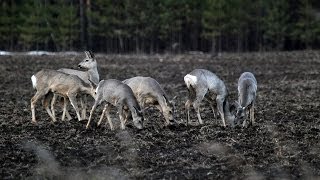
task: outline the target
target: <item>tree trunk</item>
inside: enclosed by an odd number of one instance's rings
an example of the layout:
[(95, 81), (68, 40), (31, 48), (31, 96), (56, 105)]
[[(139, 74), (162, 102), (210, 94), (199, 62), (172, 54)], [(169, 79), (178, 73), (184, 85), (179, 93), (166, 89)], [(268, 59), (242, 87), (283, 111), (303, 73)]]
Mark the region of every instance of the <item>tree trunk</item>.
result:
[[(219, 41), (218, 53), (221, 53), (222, 51), (222, 38), (223, 38), (220, 32)], [(226, 43), (228, 43), (228, 40), (226, 40)]]
[(154, 34), (151, 35), (150, 44), (150, 48), (149, 52), (150, 54), (154, 54), (155, 45), (155, 41)]
[(88, 15), (91, 11), (91, 0), (86, 0), (86, 11), (87, 17), (86, 15), (87, 20), (88, 34), (87, 39), (88, 37), (88, 45), (89, 49), (92, 49), (93, 48), (92, 43), (92, 35), (90, 31), (90, 27), (92, 26), (92, 22), (90, 16)]
[(121, 35), (118, 36), (119, 42), (119, 50), (118, 50), (121, 54), (123, 51), (123, 37), (122, 39)]
[(79, 0), (80, 6), (80, 38), (81, 48), (86, 49), (85, 40), (85, 20), (84, 9), (84, 5), (83, 0)]
[(239, 33), (237, 39), (237, 49), (238, 53), (242, 51), (242, 45), (241, 38), (242, 40), (241, 35), (242, 37), (241, 33)]
[(139, 46), (139, 40), (138, 36), (135, 36), (135, 45), (136, 53), (137, 55), (140, 51)]
[(213, 37), (211, 43), (211, 55), (214, 56), (217, 54), (216, 49), (216, 37)]

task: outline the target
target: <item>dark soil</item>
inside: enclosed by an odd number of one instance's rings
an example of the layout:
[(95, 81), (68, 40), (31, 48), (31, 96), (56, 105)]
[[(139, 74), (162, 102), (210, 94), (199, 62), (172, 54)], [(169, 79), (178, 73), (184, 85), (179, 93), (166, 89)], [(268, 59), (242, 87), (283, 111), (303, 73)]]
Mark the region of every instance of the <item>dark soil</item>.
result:
[[(103, 106), (95, 112), (93, 121), (89, 130), (85, 129), (86, 121), (77, 122), (73, 109), (69, 108), (74, 119), (70, 121), (52, 123), (46, 112), (39, 102), (36, 108), (37, 125), (31, 124), (30, 98), (35, 94), (30, 77), (42, 68), (55, 69), (63, 67), (76, 68), (78, 62), (82, 61), (83, 56), (0, 56), (0, 63), (0, 167), (0, 179), (36, 178), (63, 179), (177, 179), (229, 179), (233, 178), (270, 179), (303, 179), (320, 177), (320, 111), (320, 52), (316, 51), (300, 52), (233, 54), (223, 54), (219, 57), (211, 57), (207, 55), (187, 55), (123, 56), (101, 55), (97, 56), (101, 79), (115, 78), (120, 80), (139, 75), (153, 77), (162, 85), (171, 99), (176, 95), (175, 106), (177, 119), (182, 123), (164, 128), (164, 118), (154, 107), (147, 110), (145, 128), (139, 131), (129, 121), (126, 130), (120, 130), (119, 121), (114, 108), (112, 116), (117, 130), (111, 131), (109, 126), (95, 127)], [(256, 111), (256, 124), (246, 129), (240, 128), (222, 127), (221, 119), (215, 120), (208, 104), (203, 102), (201, 114), (205, 124), (199, 126), (195, 114), (192, 110), (192, 126), (185, 127), (185, 111), (184, 106), (187, 96), (187, 91), (183, 81), (184, 75), (196, 68), (204, 68), (215, 72), (227, 85), (230, 95), (230, 102), (237, 99), (237, 80), (242, 72), (249, 71), (255, 73), (258, 83), (258, 93)], [(60, 120), (61, 109), (57, 113)]]

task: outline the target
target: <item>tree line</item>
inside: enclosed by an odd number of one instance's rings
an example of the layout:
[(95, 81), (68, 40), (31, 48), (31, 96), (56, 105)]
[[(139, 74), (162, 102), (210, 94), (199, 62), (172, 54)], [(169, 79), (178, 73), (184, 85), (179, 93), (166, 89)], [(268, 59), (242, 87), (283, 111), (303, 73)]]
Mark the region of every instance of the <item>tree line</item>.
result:
[(236, 51), (289, 50), (319, 48), (320, 28), (320, 2), (316, 0), (205, 0), (67, 0), (5, 0), (0, 2), (0, 49), (13, 51), (28, 50), (39, 50), (62, 51), (90, 49), (94, 51), (110, 53), (128, 53), (132, 52), (155, 53), (168, 51), (172, 52), (199, 51), (216, 53), (223, 51)]

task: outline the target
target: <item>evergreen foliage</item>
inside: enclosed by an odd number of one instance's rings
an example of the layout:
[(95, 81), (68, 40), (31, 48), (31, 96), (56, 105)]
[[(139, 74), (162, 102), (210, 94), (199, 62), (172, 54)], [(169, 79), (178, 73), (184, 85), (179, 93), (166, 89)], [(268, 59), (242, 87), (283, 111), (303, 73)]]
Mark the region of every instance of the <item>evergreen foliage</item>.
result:
[(265, 0), (204, 0), (200, 1), (194, 0), (108, 0), (34, 0), (30, 1), (14, 0), (0, 1), (0, 50), (48, 50), (55, 51), (91, 49), (95, 51), (113, 53), (144, 52), (148, 53), (163, 52), (203, 51), (215, 53), (222, 51), (255, 51), (264, 49), (269, 50), (284, 50), (320, 48), (320, 3), (316, 0), (279, 0), (275, 1)]

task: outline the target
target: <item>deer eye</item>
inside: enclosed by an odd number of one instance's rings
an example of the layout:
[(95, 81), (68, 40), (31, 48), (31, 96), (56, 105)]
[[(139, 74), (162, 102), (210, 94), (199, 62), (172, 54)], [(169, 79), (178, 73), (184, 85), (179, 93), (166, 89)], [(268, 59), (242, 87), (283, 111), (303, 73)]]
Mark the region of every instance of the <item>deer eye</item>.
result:
[(90, 61), (88, 60), (88, 59), (84, 61), (86, 62)]

